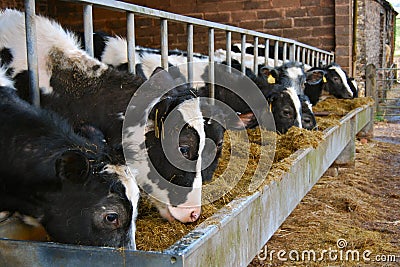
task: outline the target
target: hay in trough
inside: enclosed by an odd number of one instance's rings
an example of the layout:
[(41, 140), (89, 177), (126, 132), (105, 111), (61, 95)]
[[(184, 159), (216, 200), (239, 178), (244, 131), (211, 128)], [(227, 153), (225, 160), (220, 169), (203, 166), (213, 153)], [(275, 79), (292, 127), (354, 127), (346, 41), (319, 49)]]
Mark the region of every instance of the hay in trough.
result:
[[(156, 209), (152, 207), (147, 199), (142, 200), (139, 211), (139, 217), (137, 221), (137, 231), (136, 238), (138, 250), (146, 250), (161, 251), (167, 248), (192, 230), (199, 224), (237, 197), (250, 195), (248, 188), (251, 180), (257, 167), (266, 169), (265, 174), (267, 173), (270, 164), (272, 164), (263, 184), (268, 184), (271, 180), (275, 180), (280, 178), (282, 174), (288, 170), (291, 163), (288, 157), (299, 149), (307, 147), (316, 147), (322, 139), (322, 133), (318, 131), (310, 131), (296, 127), (292, 127), (286, 134), (282, 135), (262, 130), (258, 128), (247, 130), (247, 132), (241, 132), (227, 131), (225, 134), (225, 140), (219, 164), (214, 174), (213, 180), (215, 184), (214, 191), (204, 193), (203, 200), (209, 200), (222, 190), (229, 191), (214, 202), (202, 206), (202, 213), (199, 220), (191, 224), (184, 224), (176, 221), (171, 223), (167, 222), (161, 218)], [(265, 153), (267, 160), (259, 167), (259, 162), (261, 153)], [(271, 142), (276, 139), (277, 143), (274, 157), (273, 145)], [(233, 164), (227, 169), (228, 163), (233, 161)], [(246, 135), (247, 133), (249, 142), (245, 141), (247, 139)], [(267, 138), (262, 139), (261, 134)]]
[(319, 102), (313, 107), (313, 111), (317, 114), (321, 112), (325, 113), (328, 112), (328, 114), (338, 116), (336, 117), (341, 117), (345, 115), (352, 110), (366, 105), (370, 105), (374, 103), (374, 100), (370, 97), (364, 97), (352, 99), (339, 99), (331, 97)]

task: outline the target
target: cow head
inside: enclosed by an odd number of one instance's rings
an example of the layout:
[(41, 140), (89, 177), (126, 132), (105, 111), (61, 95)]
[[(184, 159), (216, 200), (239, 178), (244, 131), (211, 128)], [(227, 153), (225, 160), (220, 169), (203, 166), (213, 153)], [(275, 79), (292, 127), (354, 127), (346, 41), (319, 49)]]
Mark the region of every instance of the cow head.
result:
[(272, 112), (275, 122), (275, 127), (277, 132), (282, 133), (286, 133), (289, 128), (293, 126), (302, 127), (301, 110), (301, 104), (298, 96), (293, 88), (286, 88), (281, 85), (275, 85), (273, 89), (266, 95), (266, 97), (270, 106), (270, 111)]
[(134, 235), (134, 222), (131, 217), (137, 217), (131, 205), (137, 205), (139, 191), (134, 181), (129, 181), (128, 175), (121, 166), (107, 165), (103, 163), (94, 163), (93, 158), (89, 158), (79, 150), (68, 150), (61, 154), (57, 159), (55, 163), (56, 174), (60, 182), (59, 190), (40, 193), (40, 199), (46, 199), (46, 203), (41, 221), (51, 238), (60, 242), (87, 245), (126, 247), (135, 248)]
[(348, 78), (347, 74), (338, 64), (334, 63), (332, 63), (332, 64), (326, 67), (326, 78), (327, 82), (326, 85), (326, 89), (329, 93), (337, 98), (341, 98), (348, 99), (354, 98), (354, 94), (348, 82)]
[(274, 68), (265, 66), (260, 68), (260, 73), (262, 73), (269, 83), (274, 83), (282, 85), (288, 88), (290, 87), (294, 89), (297, 94), (302, 94), (304, 90), (304, 84), (306, 80), (306, 75), (304, 70), (304, 66), (302, 63), (294, 61), (289, 61), (278, 67)]
[(300, 95), (298, 96), (299, 98), (301, 103), (302, 111), (301, 117), (302, 123), (302, 127), (308, 130), (316, 130), (317, 128), (317, 123), (315, 117), (315, 116), (312, 110), (312, 106), (309, 99), (306, 95)]

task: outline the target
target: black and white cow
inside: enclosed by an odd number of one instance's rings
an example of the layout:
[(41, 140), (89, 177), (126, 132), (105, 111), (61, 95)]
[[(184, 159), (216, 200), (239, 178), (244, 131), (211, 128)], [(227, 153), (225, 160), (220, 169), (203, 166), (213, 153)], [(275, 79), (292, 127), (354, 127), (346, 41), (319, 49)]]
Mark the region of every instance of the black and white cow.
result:
[[(110, 246), (135, 248), (135, 223), (139, 194), (139, 190), (134, 178), (127, 171), (126, 167), (113, 164), (108, 157), (106, 148), (102, 140), (90, 140), (74, 133), (70, 125), (55, 114), (35, 107), (20, 99), (13, 88), (0, 86), (0, 211), (18, 212), (34, 218), (43, 225), (52, 240), (58, 242), (85, 245)], [(86, 132), (90, 127), (82, 130)]]
[[(293, 96), (292, 101), (296, 111), (291, 117), (293, 121), (280, 130), (286, 132), (288, 128), (294, 125), (301, 127), (301, 105), (295, 94), (302, 94), (305, 78), (304, 68), (302, 64), (297, 62), (287, 62), (281, 66), (276, 68), (267, 68), (260, 64), (260, 69), (266, 76), (274, 77), (277, 83), (288, 88), (283, 94)], [(99, 47), (105, 50), (97, 53), (97, 57), (107, 64), (117, 68), (126, 68), (127, 63), (127, 45), (126, 40), (120, 37), (114, 37), (101, 34), (101, 38), (95, 38), (95, 47)], [(136, 59), (138, 63), (135, 68), (143, 77), (148, 78), (156, 67), (160, 66), (161, 62), (160, 50), (147, 48), (136, 47)], [(200, 96), (208, 96), (208, 90), (206, 86), (208, 62), (208, 57), (200, 54), (194, 54), (194, 86), (198, 88)], [(241, 114), (248, 114), (250, 108), (231, 91), (227, 90), (220, 91), (217, 85), (216, 92), (216, 99), (220, 100), (228, 104)], [(177, 50), (170, 50), (168, 59), (170, 66), (177, 66), (184, 77), (187, 73), (187, 56), (186, 52)], [(255, 75), (250, 68), (246, 68), (246, 75), (263, 91), (268, 90), (263, 87), (274, 87), (267, 84), (262, 78)], [(216, 62), (224, 64), (226, 54), (216, 51)], [(239, 70), (241, 67), (239, 62), (234, 57), (232, 60), (232, 67)], [(246, 125), (250, 127), (257, 125), (257, 122), (251, 123), (247, 121)], [(278, 117), (274, 120), (281, 120)], [(291, 92), (295, 89), (295, 93)], [(278, 112), (276, 116), (280, 116)]]
[(348, 77), (347, 73), (336, 63), (332, 63), (325, 67), (315, 67), (310, 69), (307, 73), (307, 80), (305, 86), (304, 92), (309, 98), (312, 104), (314, 105), (318, 102), (320, 98), (325, 92), (330, 95), (332, 95), (337, 98), (346, 99), (350, 99), (358, 97), (358, 89), (354, 79)]
[[(81, 49), (76, 37), (71, 33), (64, 30), (60, 25), (38, 15), (36, 21), (38, 44), (39, 85), (41, 89), (41, 103), (43, 107), (50, 109), (67, 118), (78, 128), (83, 124), (90, 124), (102, 131), (108, 144), (122, 156), (122, 140), (121, 133), (126, 109), (130, 100), (135, 94), (144, 81), (141, 77), (117, 70), (89, 56)], [(5, 10), (0, 15), (0, 55), (6, 54), (8, 58), (6, 66), (10, 75), (15, 81), (15, 85), (19, 93), (23, 95), (27, 91), (27, 71), (24, 24), (24, 14), (14, 10)], [(154, 186), (153, 191), (160, 189), (157, 183), (150, 183), (149, 176), (158, 170), (164, 170), (166, 180), (175, 175), (185, 177), (193, 177), (185, 184), (190, 185), (195, 179), (201, 186), (201, 168), (187, 174), (178, 168), (171, 168), (166, 161), (158, 161), (164, 157), (159, 154), (160, 148), (154, 146), (159, 145), (151, 136), (157, 132), (148, 130), (146, 136), (147, 150), (144, 143), (132, 143), (131, 150), (139, 153), (147, 151), (152, 161), (157, 161), (156, 168), (138, 169), (136, 175), (137, 181), (142, 188), (150, 184)], [(156, 108), (160, 110), (169, 110), (180, 105), (185, 105), (186, 109), (181, 109), (181, 120), (191, 119), (192, 124), (200, 120), (202, 126), (203, 118), (196, 116), (188, 117), (183, 113), (187, 110), (200, 110), (198, 101), (193, 100), (184, 96), (170, 94), (170, 98), (174, 99), (173, 105), (168, 101), (160, 101), (162, 96), (154, 96), (153, 107), (160, 102)], [(204, 127), (200, 126), (192, 131), (183, 131), (179, 136), (179, 140), (183, 143), (190, 139), (194, 150), (201, 154), (200, 143), (204, 142)], [(171, 215), (183, 222), (190, 222), (196, 220), (200, 213), (200, 202), (193, 209), (167, 206), (175, 212)], [(155, 88), (173, 89), (166, 86), (168, 75), (164, 74), (153, 85), (149, 93)], [(188, 190), (180, 196), (180, 202), (188, 198), (188, 194), (192, 191)], [(146, 114), (143, 110), (141, 119), (147, 120)], [(149, 165), (146, 158), (140, 166)], [(164, 209), (159, 211), (166, 217)], [(176, 151), (181, 151), (177, 144)], [(198, 136), (191, 139), (187, 136)], [(197, 160), (201, 164), (201, 156)], [(185, 154), (184, 148), (180, 153)], [(188, 207), (184, 202), (182, 206)], [(121, 157), (120, 162), (125, 162)], [(196, 196), (196, 200), (201, 198)]]

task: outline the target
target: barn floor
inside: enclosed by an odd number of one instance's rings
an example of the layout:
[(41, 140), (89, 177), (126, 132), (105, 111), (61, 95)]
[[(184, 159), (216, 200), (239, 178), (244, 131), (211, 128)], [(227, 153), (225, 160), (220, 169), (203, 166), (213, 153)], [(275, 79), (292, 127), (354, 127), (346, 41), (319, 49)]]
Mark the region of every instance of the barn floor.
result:
[[(400, 266), (400, 124), (384, 123), (377, 123), (374, 128), (374, 135), (380, 140), (386, 141), (371, 140), (366, 143), (357, 141), (355, 168), (340, 168), (336, 177), (324, 175), (303, 200), (269, 241), (264, 248), (261, 254), (253, 260), (249, 266), (373, 266)], [(377, 263), (375, 255), (397, 255), (396, 262)], [(353, 259), (350, 253), (346, 261), (346, 252), (350, 250), (357, 250), (360, 257), (359, 261)], [(304, 253), (304, 261), (301, 254), (306, 250), (315, 250), (317, 259), (308, 258), (308, 254)], [(367, 256), (371, 261), (367, 262), (362, 259), (362, 253), (367, 250), (371, 250), (371, 255)], [(322, 254), (323, 250), (339, 250), (333, 254), (331, 259), (328, 254)], [(289, 258), (289, 253), (293, 250), (291, 259), (296, 259), (297, 251), (300, 259), (294, 261)], [(284, 250), (287, 254), (281, 254), (280, 260), (277, 254), (278, 250)], [(345, 247), (337, 247), (343, 243)], [(336, 254), (338, 259), (334, 260)]]

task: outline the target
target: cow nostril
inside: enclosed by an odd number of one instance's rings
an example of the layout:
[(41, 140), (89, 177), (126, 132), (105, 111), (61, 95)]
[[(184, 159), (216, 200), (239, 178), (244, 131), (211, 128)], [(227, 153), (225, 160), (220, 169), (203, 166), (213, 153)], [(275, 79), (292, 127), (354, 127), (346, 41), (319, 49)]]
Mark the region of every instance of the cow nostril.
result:
[(192, 222), (196, 221), (199, 217), (200, 216), (199, 212), (195, 211), (194, 210), (191, 214), (191, 220)]

